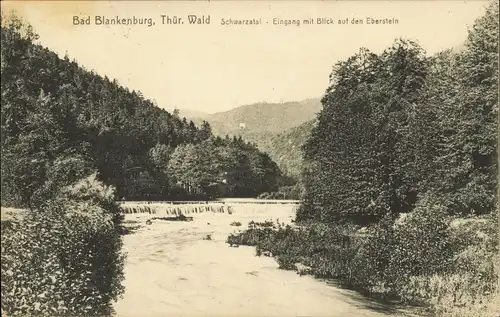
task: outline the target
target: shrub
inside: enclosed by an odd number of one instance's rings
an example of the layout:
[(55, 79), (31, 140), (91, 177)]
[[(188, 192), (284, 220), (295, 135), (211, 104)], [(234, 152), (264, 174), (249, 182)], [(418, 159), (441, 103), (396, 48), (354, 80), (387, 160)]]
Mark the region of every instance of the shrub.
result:
[(275, 258), (281, 269), (298, 270), (299, 263), (308, 267), (307, 272), (321, 278), (333, 278), (345, 286), (356, 289), (377, 297), (398, 298), (405, 302), (425, 305), (440, 316), (453, 317), (478, 317), (494, 311), (498, 302), (498, 271), (494, 263), (500, 263), (498, 256), (498, 228), (495, 216), (466, 219), (460, 218), (453, 220), (439, 198), (428, 196), (418, 201), (412, 212), (398, 217), (388, 214), (374, 225), (363, 230), (347, 223), (323, 223), (310, 220), (297, 227), (281, 226), (269, 221), (261, 223), (250, 222), (248, 230), (227, 238), (231, 243), (256, 246), (257, 255), (271, 253)]
[(114, 208), (106, 209), (102, 207), (109, 205), (109, 196), (99, 191), (104, 188), (98, 182), (94, 186), (73, 186), (62, 191), (60, 196), (49, 201), (39, 210), (26, 212), (20, 220), (12, 220), (7, 230), (2, 230), (1, 241), (1, 297), (2, 311), (13, 316), (30, 316), (37, 315), (60, 316), (98, 316), (109, 315), (112, 311), (112, 302), (122, 294), (124, 289), (121, 283), (123, 276), (124, 254), (121, 253), (122, 241), (115, 224)]
[(285, 186), (281, 186), (277, 191), (271, 192), (264, 192), (257, 196), (258, 199), (267, 199), (271, 200), (276, 199), (299, 199), (302, 197), (303, 193), (302, 194), (303, 189), (301, 184), (299, 183), (298, 183), (294, 185)]
[(453, 248), (452, 233), (450, 227), (450, 219), (447, 215), (446, 209), (435, 200), (430, 199), (424, 199), (418, 203), (415, 209), (400, 221), (395, 224), (394, 236), (395, 242), (394, 248), (391, 253), (391, 260), (387, 270), (392, 273), (391, 281), (398, 285), (403, 285), (410, 276), (430, 276), (449, 271), (454, 252)]
[(124, 218), (123, 212), (119, 205), (116, 204), (115, 197), (115, 188), (111, 186), (108, 186), (99, 181), (95, 173), (91, 175), (63, 188), (58, 192), (58, 196), (79, 202), (89, 202), (103, 209), (104, 211), (112, 216), (113, 222), (117, 227), (117, 231), (121, 229), (121, 224)]
[(440, 316), (460, 317), (471, 316), (494, 316), (494, 309), (499, 315), (499, 307), (498, 302), (500, 289), (498, 288), (499, 278), (498, 268), (500, 261), (498, 254), (498, 225), (494, 215), (483, 218), (458, 219), (452, 222), (452, 232), (454, 255), (452, 259), (452, 270), (439, 275), (435, 275), (429, 278), (416, 277), (412, 278), (408, 286), (413, 292), (418, 291), (418, 295), (425, 300), (435, 311)]
[(348, 223), (332, 224), (310, 221), (299, 227), (281, 226), (269, 221), (261, 223), (250, 222), (248, 230), (230, 237), (231, 243), (256, 246), (257, 256), (269, 251), (275, 258), (282, 269), (296, 269), (296, 264), (301, 263), (309, 267), (309, 272), (318, 277), (334, 278), (346, 286), (367, 292), (378, 297), (397, 297), (404, 301), (429, 305), (436, 311), (445, 311), (444, 306), (479, 305), (487, 299), (495, 290), (494, 283), (498, 277), (493, 269), (493, 255), (497, 253), (497, 229), (495, 220), (477, 219), (453, 221), (446, 208), (435, 197), (430, 196), (420, 199), (411, 213), (403, 214), (397, 218), (393, 215), (386, 215), (376, 224), (364, 230)]
[(92, 164), (80, 156), (76, 155), (72, 156), (66, 156), (57, 158), (52, 162), (49, 165), (45, 174), (45, 181), (38, 189), (34, 191), (29, 203), (30, 207), (35, 208), (42, 208), (45, 203), (58, 196), (61, 189), (67, 186), (75, 183), (82, 179), (87, 178), (95, 177), (95, 174), (92, 176), (93, 168)]

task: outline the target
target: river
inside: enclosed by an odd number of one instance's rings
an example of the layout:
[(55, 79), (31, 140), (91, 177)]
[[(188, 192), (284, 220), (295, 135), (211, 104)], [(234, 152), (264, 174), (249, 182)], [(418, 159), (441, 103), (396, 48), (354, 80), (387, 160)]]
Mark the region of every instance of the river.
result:
[[(309, 276), (299, 276), (296, 272), (280, 270), (272, 258), (255, 256), (255, 248), (249, 247), (230, 248), (225, 242), (227, 235), (236, 230), (244, 230), (250, 220), (259, 221), (271, 219), (289, 223), (294, 216), (294, 205), (288, 204), (278, 205), (244, 204), (232, 203), (232, 214), (225, 213), (207, 212), (192, 214), (194, 221), (188, 222), (153, 220), (148, 226), (145, 221), (161, 214), (164, 206), (157, 204), (152, 207), (159, 211), (155, 216), (148, 213), (126, 215), (127, 224), (142, 226), (134, 232), (124, 236), (124, 247), (128, 255), (125, 270), (125, 295), (114, 305), (118, 317), (194, 316), (242, 316), (332, 316), (408, 316), (406, 312), (368, 300), (354, 292), (342, 289)], [(233, 221), (241, 221), (242, 227), (230, 226)], [(208, 234), (212, 240), (205, 240)]]

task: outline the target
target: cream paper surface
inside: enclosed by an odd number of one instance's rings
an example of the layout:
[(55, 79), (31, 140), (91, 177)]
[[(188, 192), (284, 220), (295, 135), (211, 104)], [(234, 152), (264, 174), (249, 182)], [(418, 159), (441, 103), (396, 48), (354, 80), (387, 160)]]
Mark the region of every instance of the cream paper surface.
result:
[[(275, 103), (321, 97), (328, 86), (332, 65), (355, 54), (362, 46), (379, 53), (400, 37), (416, 40), (430, 54), (449, 48), (460, 49), (474, 20), (484, 13), (485, 1), (435, 1), (219, 1), (205, 2), (183, 1), (87, 1), (2, 1), (2, 10), (14, 10), (34, 27), (42, 44), (62, 56), (66, 54), (87, 69), (109, 77), (132, 90), (141, 91), (146, 98), (154, 99), (159, 107), (169, 110), (179, 108), (181, 112), (210, 114), (227, 111), (239, 106), (263, 101)], [(233, 221), (249, 222), (271, 218), (290, 222), (295, 210), (295, 205), (266, 206), (237, 204), (232, 215), (203, 214), (192, 222), (167, 224), (155, 222), (124, 238), (128, 256), (125, 273), (126, 295), (114, 305), (118, 316), (128, 317), (165, 316), (388, 316), (405, 316), (405, 311), (380, 306), (352, 292), (308, 276), (299, 276), (294, 272), (278, 270), (276, 262), (270, 257), (255, 257), (253, 248), (230, 248), (224, 242), (227, 235), (235, 229), (227, 224)], [(144, 223), (149, 217), (127, 215), (128, 219)], [(208, 234), (212, 234), (212, 241), (201, 240)]]

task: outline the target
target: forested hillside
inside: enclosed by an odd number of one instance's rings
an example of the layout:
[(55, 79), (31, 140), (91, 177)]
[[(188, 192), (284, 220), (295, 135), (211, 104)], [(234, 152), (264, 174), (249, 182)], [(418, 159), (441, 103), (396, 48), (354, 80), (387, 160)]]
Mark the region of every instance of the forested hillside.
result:
[(309, 99), (299, 102), (271, 103), (258, 103), (241, 106), (231, 110), (208, 115), (198, 119), (200, 122), (202, 118), (211, 124), (214, 134), (223, 136), (227, 134), (231, 135), (242, 136), (245, 140), (256, 144), (260, 146), (268, 140), (276, 135), (292, 128), (296, 127), (305, 122), (316, 118), (316, 114), (321, 108), (321, 104), (319, 99)]
[(241, 137), (246, 141), (252, 143), (260, 150), (268, 154), (277, 164), (285, 176), (298, 181), (301, 172), (302, 156), (301, 147), (312, 126), (311, 122), (316, 119), (317, 113), (323, 108), (319, 99), (308, 99), (297, 102), (273, 103), (257, 103), (238, 107), (229, 111), (206, 115), (190, 116), (191, 112), (186, 112), (187, 117), (192, 118), (194, 122), (201, 123), (205, 120), (210, 123), (214, 134), (220, 136), (227, 135)]
[[(203, 122), (199, 128), (192, 122), (163, 110), (138, 92), (121, 86), (118, 82), (85, 69), (67, 56), (61, 59), (49, 49), (36, 44), (37, 36), (32, 29), (19, 21), (9, 22), (2, 18), (1, 41), (1, 96), (2, 203), (17, 206), (26, 206), (43, 199), (62, 175), (75, 179), (91, 170), (98, 171), (99, 179), (117, 188), (117, 198), (134, 199), (166, 199), (202, 197), (211, 197), (215, 195), (242, 196), (252, 196), (264, 191), (271, 191), (276, 185), (279, 171), (275, 163), (254, 147), (236, 138), (229, 140), (214, 138), (209, 123)], [(197, 168), (196, 177), (187, 179), (186, 169), (195, 174), (192, 169), (196, 164), (173, 158), (183, 157), (187, 151), (195, 151), (206, 169)], [(217, 162), (216, 166), (207, 162)]]
[(272, 137), (266, 141), (263, 141), (259, 148), (263, 151), (269, 154), (272, 159), (278, 164), (283, 173), (291, 177), (296, 180), (300, 178), (303, 167), (303, 155), (302, 146), (308, 139), (312, 130), (316, 123), (316, 120), (310, 120), (296, 127), (292, 128)]

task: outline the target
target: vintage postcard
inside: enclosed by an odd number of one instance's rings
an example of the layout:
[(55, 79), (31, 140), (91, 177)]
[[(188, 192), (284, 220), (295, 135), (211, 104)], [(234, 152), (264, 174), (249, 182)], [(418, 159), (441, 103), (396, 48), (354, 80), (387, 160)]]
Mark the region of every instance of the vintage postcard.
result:
[(379, 1), (27, 1), (1, 1), (1, 316), (231, 317), (288, 316), (326, 317), (367, 316), (500, 317), (500, 279), (498, 179), (498, 2), (485, 0)]

